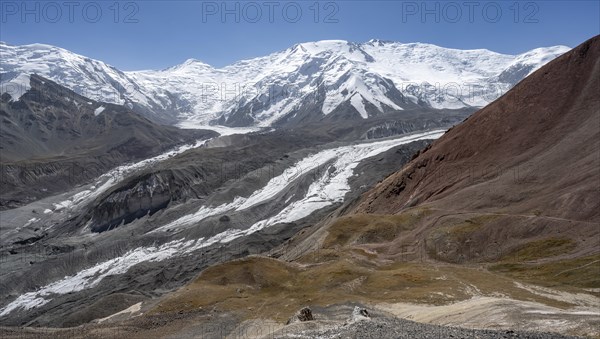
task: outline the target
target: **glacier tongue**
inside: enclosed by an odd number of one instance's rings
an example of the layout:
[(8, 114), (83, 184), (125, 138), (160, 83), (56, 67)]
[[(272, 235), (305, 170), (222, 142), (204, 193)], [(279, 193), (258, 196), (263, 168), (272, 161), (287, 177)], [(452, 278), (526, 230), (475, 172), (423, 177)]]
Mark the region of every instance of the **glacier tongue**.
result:
[[(343, 200), (349, 188), (348, 180), (354, 173), (354, 168), (363, 160), (382, 153), (394, 147), (419, 140), (436, 139), (443, 135), (444, 130), (437, 130), (428, 132), (414, 134), (393, 139), (359, 144), (323, 150), (299, 161), (279, 175), (270, 179), (266, 185), (248, 197), (237, 197), (230, 202), (215, 207), (203, 206), (194, 213), (186, 215), (154, 230), (154, 232), (169, 231), (176, 229), (189, 227), (209, 217), (227, 213), (231, 211), (242, 211), (264, 203), (273, 199), (304, 175), (333, 161), (332, 172), (327, 171), (309, 187), (307, 194), (302, 198), (289, 204), (275, 216), (257, 223), (250, 228), (261, 228), (272, 224), (295, 221), (305, 217), (315, 211)], [(246, 234), (249, 230), (240, 230), (240, 234)]]
[(40, 307), (48, 303), (57, 295), (77, 292), (94, 287), (107, 277), (123, 274), (136, 265), (145, 262), (158, 262), (179, 256), (183, 256), (218, 243), (226, 243), (251, 234), (278, 223), (290, 223), (309, 216), (312, 212), (342, 201), (350, 187), (348, 181), (357, 165), (363, 160), (377, 155), (397, 146), (420, 140), (436, 139), (444, 134), (444, 130), (438, 130), (405, 136), (394, 139), (358, 144), (324, 150), (301, 160), (285, 173), (270, 180), (265, 186), (247, 198), (237, 197), (233, 202), (216, 207), (202, 207), (198, 212), (181, 218), (170, 224), (156, 230), (160, 231), (174, 227), (187, 227), (209, 216), (224, 213), (232, 209), (241, 210), (247, 209), (274, 198), (289, 185), (311, 170), (334, 160), (333, 171), (326, 171), (313, 182), (304, 196), (292, 202), (286, 202), (286, 206), (270, 218), (258, 221), (245, 229), (229, 229), (208, 238), (172, 240), (163, 244), (135, 248), (122, 255), (99, 263), (33, 291), (22, 294), (0, 310), (0, 317), (19, 310), (29, 310)]
[(428, 140), (437, 139), (443, 135), (445, 131), (439, 130), (429, 132), (410, 135), (395, 139), (343, 147), (336, 149), (337, 156), (335, 161), (331, 168), (334, 171), (326, 171), (318, 180), (311, 184), (305, 196), (299, 200), (288, 205), (276, 215), (265, 220), (260, 221), (253, 225), (250, 229), (254, 231), (279, 223), (289, 223), (299, 220), (308, 216), (313, 212), (338, 202), (342, 202), (346, 194), (350, 189), (349, 180), (354, 174), (354, 170), (362, 160), (375, 156), (397, 146), (420, 140)]

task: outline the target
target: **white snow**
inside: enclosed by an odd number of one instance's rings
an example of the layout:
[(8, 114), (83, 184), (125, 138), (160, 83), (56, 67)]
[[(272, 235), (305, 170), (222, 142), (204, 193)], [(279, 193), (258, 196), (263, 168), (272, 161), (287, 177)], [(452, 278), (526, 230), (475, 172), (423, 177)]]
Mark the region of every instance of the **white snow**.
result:
[(54, 212), (68, 210), (89, 202), (129, 175), (144, 168), (165, 160), (173, 156), (194, 148), (197, 148), (205, 144), (209, 140), (200, 140), (195, 143), (184, 145), (151, 158), (134, 163), (122, 165), (102, 175), (91, 185), (86, 189), (79, 192), (75, 193), (67, 199), (63, 201), (54, 204)]
[[(55, 212), (71, 209), (89, 202), (94, 199), (127, 176), (142, 169), (165, 160), (189, 150), (200, 147), (207, 143), (210, 140), (200, 140), (194, 143), (181, 146), (154, 157), (133, 163), (122, 165), (102, 175), (95, 180), (94, 183), (85, 189), (72, 195), (66, 200), (53, 204)], [(214, 130), (222, 135), (239, 134), (244, 134), (260, 130), (259, 128), (233, 128), (221, 126), (210, 126), (190, 125), (189, 128), (201, 128)], [(47, 214), (53, 212), (52, 210), (47, 210), (43, 212)]]
[(35, 223), (39, 221), (41, 219), (33, 217), (35, 218), (33, 218), (29, 219), (22, 227), (26, 227)]
[(381, 153), (397, 146), (419, 140), (436, 139), (443, 135), (443, 130), (415, 134), (394, 139), (360, 144), (324, 150), (299, 161), (279, 175), (273, 178), (262, 188), (256, 191), (248, 197), (236, 197), (232, 202), (213, 207), (203, 206), (196, 212), (182, 217), (153, 231), (154, 232), (167, 231), (183, 227), (188, 227), (208, 217), (222, 214), (233, 210), (240, 211), (256, 206), (271, 200), (302, 176), (318, 168), (324, 168), (325, 164), (334, 160), (335, 171), (331, 173), (327, 170), (323, 176), (309, 187), (307, 195), (303, 199), (288, 205), (278, 215), (252, 226), (258, 229), (271, 224), (295, 221), (307, 216), (314, 211), (343, 200), (346, 193), (349, 189), (348, 179), (353, 175), (354, 168), (363, 160)]
[(356, 94), (352, 96), (351, 101), (352, 106), (359, 112), (362, 118), (366, 119), (368, 118), (368, 114), (364, 105), (362, 96), (360, 94)]
[(49, 284), (35, 291), (24, 293), (0, 310), (0, 317), (8, 314), (18, 309), (27, 310), (42, 306), (51, 301), (54, 294), (66, 294), (80, 291), (85, 289), (94, 287), (107, 277), (126, 273), (132, 267), (143, 262), (158, 262), (172, 257), (185, 255), (218, 242), (227, 242), (229, 238), (226, 231), (207, 240), (203, 238), (195, 240), (187, 240), (181, 239), (172, 241), (159, 246), (141, 247), (131, 250), (122, 256), (99, 263), (72, 276), (67, 276), (55, 282)]
[(1, 92), (10, 92), (15, 101), (29, 89), (29, 74), (37, 73), (96, 101), (121, 104), (137, 103), (158, 114), (165, 114), (175, 108), (180, 125), (207, 125), (216, 118), (241, 110), (251, 115), (255, 126), (267, 127), (287, 114), (291, 114), (305, 102), (316, 102), (315, 93), (322, 94), (322, 113), (328, 114), (344, 102), (352, 100), (351, 104), (364, 116), (374, 113), (362, 109), (367, 101), (381, 112), (387, 108), (402, 110), (404, 104), (390, 93), (394, 86), (408, 100), (427, 104), (435, 108), (457, 108), (469, 106), (483, 106), (506, 92), (513, 85), (498, 81), (498, 75), (507, 70), (531, 65), (531, 72), (570, 49), (564, 46), (540, 48), (518, 55), (505, 55), (486, 50), (460, 50), (445, 48), (429, 44), (388, 42), (374, 40), (364, 43), (355, 43), (339, 40), (325, 40), (299, 44), (287, 49), (263, 57), (240, 61), (222, 68), (215, 68), (200, 61), (192, 59), (168, 69), (124, 72), (102, 62), (85, 57), (57, 47), (39, 44), (15, 46), (0, 43), (0, 53), (4, 57), (0, 72), (17, 75), (13, 78), (3, 77), (0, 83)]
[(116, 316), (122, 315), (125, 314), (133, 314), (140, 311), (141, 310), (142, 302), (133, 305), (121, 311), (103, 318), (96, 320), (100, 323), (104, 322)]
[(94, 115), (97, 116), (102, 113), (105, 109), (105, 107), (103, 106), (99, 106), (101, 107), (96, 108), (94, 112)]
[(7, 93), (11, 96), (11, 100), (18, 101), (21, 97), (24, 94), (31, 89), (30, 83), (30, 79), (29, 75), (25, 73), (21, 73), (14, 78), (9, 81), (4, 81), (0, 82), (0, 93)]
[(288, 205), (275, 216), (257, 223), (251, 227), (257, 230), (272, 225), (279, 223), (290, 223), (301, 219), (320, 209), (338, 202), (342, 202), (346, 194), (350, 189), (349, 180), (354, 174), (354, 170), (359, 163), (363, 160), (377, 155), (397, 146), (419, 140), (436, 139), (442, 136), (445, 132), (440, 130), (425, 133), (421, 133), (396, 139), (364, 144), (343, 147), (338, 150), (339, 152), (336, 160), (331, 168), (335, 168), (334, 172), (326, 171), (319, 180), (310, 185), (305, 197)]
[(71, 207), (73, 205), (72, 200), (67, 200), (57, 203), (53, 203), (54, 209), (54, 211), (60, 211), (67, 208)]
[(230, 127), (218, 125), (207, 125), (204, 121), (185, 120), (177, 124), (178, 127), (184, 129), (200, 129), (211, 130), (216, 132), (220, 134), (220, 136), (224, 136), (236, 134), (246, 134), (259, 131), (262, 129), (258, 127)]
[(284, 171), (281, 175), (275, 177), (269, 180), (265, 187), (256, 191), (249, 197), (237, 197), (232, 202), (213, 207), (202, 206), (198, 211), (192, 214), (186, 215), (174, 221), (155, 230), (160, 231), (170, 230), (174, 227), (186, 226), (202, 220), (208, 217), (221, 214), (233, 210), (240, 211), (257, 205), (265, 202), (271, 199), (277, 194), (286, 188), (290, 183), (321, 165), (333, 159), (337, 154), (337, 149), (329, 149), (303, 159)]
[(135, 249), (122, 256), (98, 264), (82, 271), (73, 276), (68, 276), (60, 280), (47, 285), (36, 291), (23, 294), (0, 310), (0, 316), (4, 316), (15, 310), (20, 308), (26, 310), (33, 308), (42, 306), (52, 300), (51, 296), (54, 294), (65, 294), (80, 291), (95, 286), (104, 278), (113, 275), (125, 273), (128, 269), (137, 264), (146, 261), (160, 261), (170, 257), (191, 246), (195, 241), (173, 241), (157, 247), (156, 246)]

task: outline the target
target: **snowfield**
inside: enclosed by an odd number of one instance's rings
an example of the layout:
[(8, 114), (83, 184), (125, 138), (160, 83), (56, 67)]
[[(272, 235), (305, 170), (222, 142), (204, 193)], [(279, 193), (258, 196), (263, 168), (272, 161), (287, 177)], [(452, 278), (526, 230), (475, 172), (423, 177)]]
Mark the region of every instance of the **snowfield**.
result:
[(526, 76), (571, 48), (563, 46), (540, 48), (518, 55), (505, 55), (486, 50), (456, 50), (423, 43), (407, 43), (373, 40), (363, 43), (356, 43), (340, 40), (325, 40), (297, 44), (287, 49), (263, 57), (240, 61), (222, 68), (215, 68), (198, 60), (190, 59), (179, 65), (167, 69), (124, 72), (102, 62), (81, 56), (61, 48), (40, 44), (13, 46), (0, 41), (0, 53), (3, 57), (0, 91), (9, 93), (13, 100), (18, 100), (29, 88), (29, 74), (37, 73), (96, 101), (144, 107), (150, 115), (177, 122), (181, 126), (206, 125), (220, 117), (229, 118), (238, 112), (251, 118), (250, 127), (269, 127), (280, 118), (298, 111), (306, 104), (318, 104), (323, 114), (330, 113), (347, 101), (363, 119), (388, 110), (401, 111), (412, 104), (435, 108), (481, 107), (496, 99)]

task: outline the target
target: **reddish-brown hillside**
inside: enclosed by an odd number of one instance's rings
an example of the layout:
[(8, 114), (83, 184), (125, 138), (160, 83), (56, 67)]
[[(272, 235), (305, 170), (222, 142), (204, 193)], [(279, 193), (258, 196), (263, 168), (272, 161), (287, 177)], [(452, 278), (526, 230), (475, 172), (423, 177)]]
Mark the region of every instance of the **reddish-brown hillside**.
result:
[(600, 222), (600, 36), (596, 36), (548, 64), (524, 80), (503, 96), (448, 132), (401, 170), (389, 177), (365, 195), (355, 210), (360, 213), (397, 213), (408, 207), (426, 204), (445, 209), (535, 215), (579, 221)]

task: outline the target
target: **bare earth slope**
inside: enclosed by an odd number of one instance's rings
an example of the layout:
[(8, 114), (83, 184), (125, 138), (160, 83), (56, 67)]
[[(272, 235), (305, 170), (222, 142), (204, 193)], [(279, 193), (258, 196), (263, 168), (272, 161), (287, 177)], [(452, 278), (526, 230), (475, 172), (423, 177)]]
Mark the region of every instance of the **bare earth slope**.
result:
[(600, 38), (596, 37), (548, 64), (523, 81), (501, 98), (476, 113), (465, 122), (452, 129), (404, 168), (384, 181), (365, 197), (355, 211), (371, 213), (394, 213), (411, 206), (430, 203), (442, 208), (451, 208), (457, 210), (501, 210), (525, 214), (534, 213), (559, 218), (595, 222), (600, 221), (599, 169), (600, 113)]

